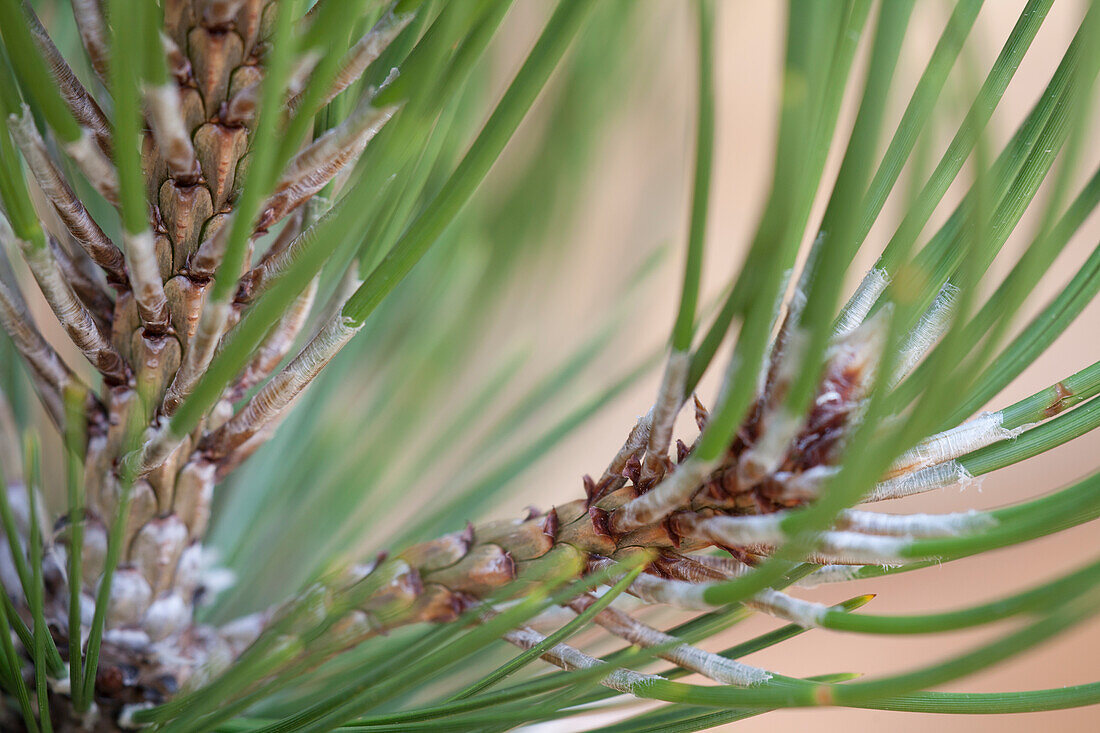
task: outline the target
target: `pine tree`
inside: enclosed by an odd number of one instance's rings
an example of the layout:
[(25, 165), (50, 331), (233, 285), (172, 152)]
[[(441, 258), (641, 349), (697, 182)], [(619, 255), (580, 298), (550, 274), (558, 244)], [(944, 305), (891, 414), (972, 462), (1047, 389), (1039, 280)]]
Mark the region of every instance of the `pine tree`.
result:
[[(600, 116), (589, 112), (632, 72), (630, 32), (642, 9), (624, 0), (558, 2), (500, 98), (485, 106), (486, 52), (511, 6), (510, 1), (76, 0), (52, 37), (29, 3), (0, 0), (0, 240), (0, 316), (13, 358), (4, 366), (0, 653), (4, 728), (102, 730), (147, 726), (164, 731), (495, 730), (566, 717), (622, 695), (666, 703), (605, 730), (698, 730), (781, 707), (827, 705), (936, 712), (1023, 712), (1096, 703), (1100, 684), (989, 695), (926, 691), (1037, 645), (1096, 613), (1100, 562), (997, 601), (943, 613), (894, 616), (854, 613), (870, 596), (831, 606), (790, 595), (786, 589), (905, 572), (1044, 536), (1097, 517), (1099, 474), (1017, 505), (935, 515), (873, 512), (854, 507), (962, 484), (1076, 438), (1100, 423), (1100, 362), (1052, 379), (1050, 387), (994, 412), (978, 412), (1053, 343), (1100, 289), (1100, 256), (1095, 252), (1036, 318), (1018, 322), (1038, 283), (1100, 201), (1100, 172), (1075, 190), (1100, 63), (1100, 9), (1091, 3), (1045, 92), (1001, 151), (984, 132), (1053, 1), (1029, 0), (936, 167), (911, 192), (885, 244), (868, 236), (937, 113), (983, 2), (958, 0), (891, 136), (888, 103), (912, 14), (931, 11), (906, 0), (790, 1), (772, 186), (744, 262), (711, 308), (700, 291), (716, 131), (714, 1), (694, 2), (698, 77), (692, 193), (679, 300), (656, 397), (603, 470), (579, 480), (577, 499), (509, 520), (478, 521), (528, 464), (653, 365), (642, 363), (487, 472), (453, 476), (435, 502), (400, 513), (401, 490), (480, 418), (515, 366), (506, 358), (445, 428), (432, 424), (433, 384), (453, 385), (448, 369), (513, 273), (521, 227), (550, 229), (548, 192), (574, 184)], [(799, 680), (736, 659), (814, 628), (873, 634), (931, 633), (1022, 617), (1009, 633), (939, 664), (868, 681), (843, 673)], [(309, 411), (353, 397), (356, 382), (339, 371), (366, 330), (373, 352), (354, 351), (405, 391), (379, 394), (365, 415), (410, 413), (362, 449), (397, 488), (385, 497), (317, 493), (300, 505), (300, 484), (355, 485), (358, 462), (349, 452), (350, 417), (334, 460), (303, 460), (301, 443), (323, 431)], [(554, 73), (561, 88), (527, 181), (476, 222), (484, 241), (464, 247), (453, 231), (474, 219), (468, 204)], [(603, 331), (466, 449), (468, 466), (554, 400), (608, 340)], [(251, 576), (210, 604), (229, 582), (209, 546), (240, 548), (248, 541), (284, 568), (270, 606), (245, 596)], [(387, 506), (406, 519), (387, 530), (390, 550), (369, 561), (331, 521), (339, 512), (375, 526), (388, 521)], [(996, 283), (989, 267), (1045, 183), (1038, 226), (1010, 274)], [(699, 645), (754, 611), (790, 624), (717, 654)], [(626, 598), (691, 611), (690, 620), (664, 631)], [(960, 175), (968, 192), (927, 242), (920, 236)], [(629, 645), (595, 657), (570, 637), (593, 627)], [(879, 257), (845, 301), (844, 281), (861, 246)], [(410, 467), (399, 465), (390, 448), (412, 438), (428, 442)], [(288, 512), (315, 519), (308, 542), (286, 532)], [(566, 671), (503, 682), (539, 658)], [(32, 393), (61, 446), (30, 426)], [(677, 417), (691, 410), (699, 433), (676, 438)], [(859, 93), (854, 123), (841, 125), (844, 95)], [(413, 304), (433, 313), (429, 328), (409, 328)], [(709, 397), (698, 388), (705, 373), (718, 374), (722, 387)], [(522, 651), (487, 670), (503, 641)], [(32, 305), (41, 296), (56, 323), (47, 327)], [(64, 511), (51, 513), (43, 495), (66, 496)], [(825, 165), (831, 150), (843, 150), (835, 175)], [(675, 681), (693, 672), (718, 685)]]

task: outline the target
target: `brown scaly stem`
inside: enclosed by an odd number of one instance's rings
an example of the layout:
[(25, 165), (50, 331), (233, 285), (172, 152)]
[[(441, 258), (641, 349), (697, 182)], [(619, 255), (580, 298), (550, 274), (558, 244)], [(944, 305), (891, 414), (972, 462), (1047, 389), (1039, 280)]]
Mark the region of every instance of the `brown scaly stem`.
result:
[[(738, 486), (738, 458), (749, 446), (750, 429), (743, 430), (719, 466), (698, 482), (688, 502), (667, 516), (627, 532), (614, 532), (611, 521), (615, 513), (648, 491), (640, 472), (647, 439), (647, 418), (640, 420), (611, 464), (626, 485), (607, 491), (617, 478), (606, 476), (598, 483), (585, 476), (586, 497), (516, 520), (504, 520), (467, 528), (411, 547), (385, 559), (369, 577), (382, 576), (384, 585), (359, 605), (358, 640), (411, 623), (457, 621), (465, 611), (519, 582), (544, 573), (547, 563), (554, 568), (571, 568), (575, 578), (597, 569), (610, 570), (616, 560), (626, 560), (643, 551), (657, 554), (627, 591), (648, 602), (671, 603), (697, 609), (707, 607), (695, 590), (726, 579), (734, 572), (697, 553), (717, 546), (752, 562), (759, 547), (730, 547), (694, 532), (686, 536), (690, 518), (718, 516), (758, 516), (805, 503), (806, 498), (785, 496), (783, 478), (742, 487)], [(821, 389), (839, 393), (839, 404), (824, 403), (829, 424), (844, 426), (844, 414), (858, 407), (866, 365), (863, 352), (837, 348)], [(748, 601), (749, 607), (801, 623), (811, 623), (820, 607), (769, 590)], [(654, 646), (659, 633), (614, 610), (607, 610), (601, 621), (629, 640), (645, 638)], [(809, 427), (799, 447), (816, 461), (831, 454), (842, 432)], [(707, 658), (699, 649), (674, 649), (676, 656), (702, 666)], [(335, 598), (352, 591), (358, 581), (346, 578), (335, 582)], [(677, 457), (681, 466), (690, 459), (691, 450), (681, 442)], [(788, 474), (799, 471), (800, 457), (793, 454), (785, 466)], [(732, 680), (733, 670), (709, 664), (709, 670)], [(571, 603), (577, 611), (588, 607), (584, 595)], [(740, 682), (750, 684), (766, 677), (743, 674)], [(707, 413), (697, 402), (696, 415), (704, 427)], [(817, 426), (825, 417), (810, 416), (810, 426)], [(266, 615), (272, 623), (281, 618), (278, 611)], [(522, 629), (514, 641), (523, 644)], [(677, 474), (674, 466), (665, 481)]]
[[(108, 534), (122, 495), (117, 464), (143, 422), (172, 412), (190, 389), (190, 378), (171, 391), (184, 365), (209, 361), (194, 354), (214, 351), (227, 328), (239, 319), (243, 305), (225, 305), (226, 319), (211, 319), (206, 300), (235, 207), (253, 131), (254, 96), (264, 75), (275, 5), (265, 0), (199, 3), (171, 0), (163, 4), (168, 84), (143, 89), (146, 122), (141, 155), (146, 191), (151, 201), (148, 228), (119, 243), (110, 240), (79, 199), (27, 113), (6, 122), (48, 205), (116, 292), (113, 300), (75, 264), (65, 249), (47, 237), (48, 247), (35, 249), (4, 228), (5, 238), (22, 246), (31, 269), (71, 337), (105, 377), (106, 388), (88, 403), (84, 478), (85, 506), (81, 588), (85, 624), (89, 623), (107, 554)], [(175, 444), (134, 483), (106, 615), (106, 627), (95, 686), (99, 730), (111, 730), (122, 705), (168, 699), (198, 669), (215, 659), (233, 660), (250, 635), (193, 624), (194, 605), (207, 592), (203, 546), (215, 483), (268, 438), (278, 419), (267, 419), (213, 460), (209, 451), (195, 449), (232, 415), (231, 401), (269, 376), (292, 347), (313, 306), (315, 284), (303, 292), (229, 392), (192, 435)], [(300, 229), (303, 209), (332, 178), (352, 164), (396, 109), (391, 105), (375, 111), (367, 101), (346, 122), (302, 149), (284, 169), (254, 225), (250, 242), (288, 215), (295, 218), (262, 263), (279, 254)], [(68, 108), (85, 136), (63, 148), (110, 204), (118, 201), (116, 171), (107, 156), (113, 148), (110, 124), (90, 92), (81, 85), (37, 19), (28, 14), (28, 26)], [(20, 296), (5, 284), (0, 291), (1, 319), (29, 366), (49, 416), (63, 428), (62, 391), (77, 379), (35, 327)], [(353, 83), (413, 18), (386, 12), (381, 22), (352, 48), (326, 100)], [(62, 650), (68, 625), (63, 557), (68, 551), (67, 517), (47, 539), (46, 556), (62, 558), (55, 574), (48, 573), (46, 615)], [(98, 4), (77, 2), (73, 9), (94, 69), (109, 81), (109, 29)], [(288, 116), (301, 105), (300, 94), (311, 66), (301, 66), (285, 102)], [(59, 720), (74, 726), (63, 695), (54, 695)]]
[[(700, 601), (692, 587), (727, 579), (733, 570), (715, 565), (707, 555), (691, 555), (717, 546), (750, 563), (767, 549), (754, 545), (733, 546), (698, 531), (696, 521), (710, 517), (744, 517), (765, 515), (801, 505), (814, 497), (800, 478), (826, 468), (837, 454), (865, 395), (866, 386), (874, 376), (874, 352), (881, 344), (866, 333), (876, 333), (881, 325), (873, 322), (839, 338), (819, 389), (819, 399), (779, 470), (765, 480), (739, 484), (739, 460), (758, 437), (754, 409), (719, 466), (694, 483), (685, 502), (663, 517), (623, 532), (614, 530), (614, 516), (634, 501), (660, 488), (642, 477), (641, 468), (648, 439), (649, 416), (640, 420), (600, 481), (584, 477), (585, 497), (517, 521), (502, 521), (468, 529), (412, 547), (388, 560), (402, 565), (385, 592), (405, 599), (405, 610), (374, 630), (378, 632), (395, 624), (456, 619), (472, 600), (482, 599), (522, 577), (529, 564), (555, 550), (565, 550), (582, 558), (579, 568), (600, 568), (643, 549), (658, 552), (658, 557), (628, 591), (646, 600), (690, 605)], [(750, 607), (803, 622), (812, 617), (814, 607), (769, 591), (749, 601)], [(689, 463), (692, 449), (680, 441), (676, 465), (663, 481), (675, 481), (681, 468)], [(696, 400), (696, 415), (702, 429), (706, 424), (707, 412)]]

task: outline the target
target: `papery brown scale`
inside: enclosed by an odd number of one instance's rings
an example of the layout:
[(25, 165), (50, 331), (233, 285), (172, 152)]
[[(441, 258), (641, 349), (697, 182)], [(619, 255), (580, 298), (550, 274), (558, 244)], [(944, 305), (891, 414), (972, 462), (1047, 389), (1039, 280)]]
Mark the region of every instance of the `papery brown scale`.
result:
[(479, 597), (483, 597), (516, 578), (516, 567), (514, 559), (502, 548), (496, 545), (479, 545), (471, 550), (460, 562), (448, 568), (425, 575), (426, 581), (441, 584), (454, 591), (469, 593)]
[(644, 526), (615, 538), (618, 548), (635, 547), (670, 548), (678, 546), (679, 538), (670, 532), (665, 522), (658, 523)]
[(194, 80), (191, 61), (176, 42), (168, 36), (162, 36), (162, 40), (169, 74), (179, 86), (188, 86), (194, 84)]
[(180, 444), (168, 457), (163, 464), (149, 473), (145, 477), (152, 487), (157, 498), (158, 514), (163, 515), (171, 511), (174, 499), (178, 472), (190, 451), (191, 438), (187, 437)]
[[(124, 531), (122, 544), (124, 556), (128, 556), (127, 548), (131, 547), (134, 538), (142, 528), (157, 515), (157, 502), (155, 494), (150, 484), (144, 480), (139, 480), (134, 482), (131, 489), (130, 510)], [(117, 494), (107, 500), (114, 499), (114, 504), (108, 508), (110, 517), (114, 517), (117, 510)]]
[(20, 245), (27, 265), (47, 302), (66, 333), (74, 344), (102, 375), (105, 382), (110, 385), (125, 384), (129, 376), (127, 365), (113, 346), (100, 331), (87, 307), (76, 297), (69, 282), (65, 280), (50, 249), (33, 247), (27, 242), (20, 240)]
[(244, 43), (244, 54), (247, 59), (253, 54), (253, 47), (257, 40), (261, 29), (261, 17), (264, 7), (271, 0), (243, 0), (236, 18), (236, 28)]
[(98, 498), (102, 492), (106, 477), (110, 471), (113, 464), (114, 455), (110, 453), (108, 438), (105, 431), (101, 432), (89, 433), (86, 449), (84, 464), (84, 476), (85, 508), (98, 515)]
[(701, 510), (694, 510), (688, 513), (682, 512), (675, 512), (669, 515), (665, 520), (669, 527), (671, 532), (681, 537), (691, 535), (693, 527), (694, 519), (713, 516), (720, 513), (713, 509), (703, 509)]
[(722, 471), (714, 478), (713, 485), (721, 490), (721, 493), (728, 497), (732, 498), (737, 496), (739, 492), (739, 483), (737, 470), (732, 467)]
[(177, 267), (187, 262), (198, 245), (203, 226), (213, 213), (212, 201), (210, 191), (203, 185), (182, 186), (173, 180), (166, 180), (159, 190), (159, 209), (165, 225), (167, 233), (173, 244), (173, 260)]
[(439, 584), (433, 583), (428, 583), (414, 604), (411, 613), (416, 620), (429, 623), (449, 623), (457, 620), (468, 604), (462, 596)]
[(1052, 389), (1053, 393), (1053, 398), (1049, 405), (1043, 410), (1043, 416), (1046, 418), (1052, 417), (1064, 411), (1067, 407), (1069, 400), (1074, 396), (1074, 392), (1060, 380)]
[(345, 120), (310, 143), (287, 164), (273, 193), (264, 206), (257, 229), (265, 229), (323, 189), (325, 185), (359, 155), (367, 144), (390, 119), (398, 107), (393, 105), (375, 109), (367, 98), (363, 100)]
[(203, 5), (201, 20), (204, 27), (212, 29), (224, 29), (235, 20), (244, 0), (207, 0)]
[(202, 97), (197, 88), (188, 86), (180, 88), (180, 108), (186, 130), (192, 132), (196, 129), (206, 120), (206, 116)]
[(165, 282), (165, 293), (169, 304), (169, 308), (172, 325), (185, 350), (196, 332), (205, 291), (209, 287), (209, 283), (198, 283), (183, 275), (178, 275)]
[[(665, 568), (655, 563), (648, 563), (643, 572), (645, 575), (649, 575), (667, 580), (672, 578)], [(620, 560), (625, 559), (617, 555), (615, 559)], [(631, 592), (629, 588), (627, 592)]]
[(135, 300), (130, 290), (119, 293), (115, 301), (112, 322), (112, 332), (110, 336), (112, 344), (121, 356), (129, 362), (133, 362), (131, 349), (133, 333), (140, 327), (140, 321)]
[(557, 514), (560, 526), (566, 526), (571, 524), (587, 513), (588, 505), (586, 501), (582, 499), (555, 506), (555, 511)]
[(239, 35), (231, 31), (211, 30), (201, 27), (197, 27), (190, 30), (187, 37), (189, 54), (192, 63), (195, 80), (202, 98), (206, 118), (213, 117), (226, 97), (228, 89), (230, 72), (243, 62), (243, 43)]
[(683, 538), (681, 533), (677, 531), (674, 520), (675, 513), (665, 518), (665, 519), (662, 523), (664, 529), (671, 541), (673, 547), (680, 548), (682, 543)]
[(110, 449), (117, 451), (122, 448), (122, 443), (126, 433), (130, 410), (134, 407), (137, 401), (137, 395), (130, 386), (118, 386), (111, 389), (108, 394), (110, 407), (106, 429), (106, 433), (110, 444)]
[(156, 234), (154, 238), (154, 254), (156, 258), (159, 274), (162, 281), (166, 281), (171, 278), (174, 273), (173, 266), (173, 253), (171, 241), (165, 234)]
[(152, 404), (159, 403), (169, 382), (181, 363), (181, 349), (179, 341), (173, 336), (148, 336), (143, 329), (138, 329), (133, 335), (131, 342), (131, 361), (136, 379), (136, 387), (141, 395)]
[(362, 604), (362, 610), (371, 611), (389, 611), (395, 607), (402, 608), (411, 607), (423, 593), (425, 585), (422, 575), (415, 568), (409, 567), (406, 563), (402, 563), (403, 567), (395, 573), (389, 582)]
[[(82, 281), (83, 285), (74, 284), (74, 288), (82, 287), (96, 290), (96, 294), (93, 299), (102, 305), (96, 310), (105, 317), (108, 323), (114, 307), (112, 295), (118, 290), (113, 283), (108, 283), (108, 287), (104, 287), (102, 281), (102, 271), (92, 260), (88, 254), (73, 237), (69, 236), (65, 240), (60, 248), (71, 265), (76, 276)], [(104, 333), (109, 333), (110, 327), (104, 327)]]
[(287, 213), (292, 209), (272, 206), (266, 206), (260, 213), (255, 223), (254, 228), (255, 233), (259, 235), (268, 233), (270, 227), (277, 223), (283, 214)]
[(693, 447), (689, 446), (681, 439), (676, 439), (677, 460), (677, 464), (683, 463), (686, 458), (691, 454)]
[(597, 489), (595, 481), (589, 474), (585, 474), (582, 478), (582, 482), (587, 502), (590, 504), (597, 498)]
[(641, 471), (641, 461), (638, 455), (634, 454), (628, 459), (622, 471), (622, 476), (636, 485), (640, 479)]
[(597, 506), (593, 506), (589, 508), (588, 513), (593, 530), (598, 535), (611, 538), (612, 534), (610, 526), (610, 515), (608, 511)]
[(697, 395), (693, 394), (694, 414), (695, 421), (697, 426), (700, 431), (703, 431), (709, 421), (709, 413), (700, 400)]
[[(217, 213), (208, 219), (203, 228), (199, 240), (201, 242), (187, 263), (187, 274), (193, 279), (206, 281), (212, 279), (222, 261), (230, 232), (229, 226), (233, 215), (229, 213)], [(247, 256), (243, 257), (242, 271), (246, 268), (251, 259), (251, 240), (247, 242), (248, 252)]]
[(609, 493), (617, 489), (625, 480), (621, 477), (609, 475), (602, 478), (602, 480), (594, 484), (591, 495), (587, 495), (587, 486), (586, 489), (586, 499), (587, 505), (598, 503), (605, 496)]
[(815, 431), (802, 433), (792, 444), (791, 456), (783, 465), (783, 470), (803, 471), (816, 466), (827, 465), (831, 463), (836, 450), (847, 432), (846, 427), (847, 413), (836, 412), (827, 417), (831, 422), (815, 424)]
[(639, 419), (630, 431), (624, 444), (608, 465), (597, 486), (599, 496), (615, 491), (622, 487), (625, 482), (623, 471), (628, 460), (632, 457), (640, 457), (647, 446), (651, 429), (652, 414), (650, 414)]
[(781, 506), (771, 499), (763, 492), (755, 489), (747, 494), (752, 499), (756, 514), (768, 514), (773, 513), (779, 510)]
[(591, 519), (587, 513), (574, 521), (561, 526), (557, 534), (557, 543), (572, 546), (586, 553), (611, 554), (616, 548), (616, 544), (608, 535), (597, 532)]
[(232, 127), (250, 127), (254, 125), (263, 75), (262, 70), (258, 67), (246, 65), (238, 68), (232, 74), (229, 91), (229, 96), (225, 104), (219, 111), (219, 118), (221, 123)]
[(187, 31), (195, 25), (194, 9), (192, 0), (162, 0), (163, 16), (165, 33), (181, 48), (185, 48)]
[(752, 506), (752, 501), (747, 493), (742, 493), (731, 495), (721, 488), (720, 478), (711, 478), (692, 496), (689, 507), (695, 510), (714, 508), (728, 512), (739, 513), (739, 509), (744, 506)]
[(603, 496), (595, 505), (601, 509), (609, 512), (619, 508), (630, 502), (640, 494), (634, 486), (626, 486)]
[(849, 430), (849, 423), (870, 389), (878, 359), (879, 330), (876, 322), (868, 322), (832, 347), (829, 360), (803, 430), (794, 441), (791, 453), (782, 468), (797, 471), (830, 464)]
[(117, 353), (106, 351), (98, 351), (91, 360), (94, 366), (103, 374), (105, 382), (109, 384), (124, 384), (127, 380), (127, 372), (126, 365)]
[(213, 211), (220, 212), (224, 210), (234, 186), (234, 180), (237, 164), (247, 148), (247, 131), (243, 128), (227, 126), (215, 123), (206, 123), (198, 128), (194, 134), (195, 147), (204, 178), (211, 195)]
[(174, 494), (171, 505), (173, 510), (188, 528), (190, 537), (197, 540), (202, 537), (209, 519), (215, 476), (215, 465), (202, 459), (192, 459), (180, 470), (174, 486)]
[(453, 565), (465, 557), (470, 548), (470, 543), (465, 536), (465, 530), (448, 534), (432, 540), (414, 545), (401, 553), (398, 557), (425, 573), (445, 568)]
[(559, 529), (559, 521), (557, 511), (554, 507), (544, 516), (541, 528), (542, 531), (552, 542), (556, 541), (556, 537)]
[(516, 523), (509, 521), (491, 523), (478, 528), (478, 541), (499, 545), (514, 561), (524, 561), (538, 558), (547, 553), (554, 545), (553, 536), (546, 533), (544, 520), (536, 518)]

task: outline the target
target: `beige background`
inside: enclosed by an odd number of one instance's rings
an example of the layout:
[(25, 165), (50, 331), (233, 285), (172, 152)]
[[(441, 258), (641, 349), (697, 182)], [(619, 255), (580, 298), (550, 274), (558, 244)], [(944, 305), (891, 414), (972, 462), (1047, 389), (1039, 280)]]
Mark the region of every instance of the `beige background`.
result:
[[(575, 230), (561, 232), (572, 244), (569, 283), (535, 284), (518, 297), (508, 320), (535, 332), (549, 359), (591, 334), (595, 311), (608, 308), (621, 293), (598, 295), (642, 254), (659, 245), (672, 246), (675, 266), (666, 267), (635, 303), (630, 332), (617, 355), (619, 365), (661, 343), (671, 324), (687, 215), (694, 63), (690, 4), (665, 0), (648, 2), (648, 48), (637, 72), (643, 79), (619, 114), (595, 164), (597, 171)], [(718, 0), (719, 97), (717, 151), (705, 274), (709, 294), (716, 293), (737, 264), (753, 231), (769, 181), (778, 78), (783, 50), (784, 3)], [(805, 597), (830, 603), (865, 591), (879, 594), (868, 610), (877, 614), (944, 610), (996, 598), (1087, 562), (1096, 554), (1096, 527), (1091, 525), (987, 556), (893, 578), (800, 592)], [(978, 631), (906, 638), (865, 637), (816, 630), (747, 660), (787, 674), (804, 675), (836, 671), (861, 671), (871, 676), (917, 667), (961, 652), (1010, 627), (1004, 624)], [(940, 716), (830, 709), (776, 712), (736, 725), (742, 731), (890, 729), (899, 731), (938, 730), (1096, 730), (1100, 725), (1100, 710), (1090, 708), (1021, 716)], [(543, 505), (576, 497), (580, 473), (599, 471), (634, 420), (653, 399), (656, 373), (612, 405), (548, 457), (500, 515), (509, 517), (531, 501)], [(1095, 470), (1100, 464), (1100, 434), (1093, 433), (1022, 465), (987, 476), (978, 487), (934, 493), (891, 505), (891, 511), (946, 511), (997, 506), (1040, 494)], [(1084, 624), (1049, 645), (943, 689), (978, 691), (1023, 690), (1098, 680), (1099, 620)], [(1077, 26), (1082, 4), (1060, 1), (1052, 10), (992, 121), (994, 143), (1003, 143), (1039, 95)], [(1100, 358), (1100, 304), (1093, 304), (1058, 342), (990, 407), (1004, 406)], [(891, 131), (946, 19), (948, 3), (918, 1), (898, 74), (900, 91), (888, 124)], [(1020, 0), (990, 0), (982, 11), (965, 52), (984, 77), (1024, 3)], [(1033, 312), (1071, 275), (1098, 240), (1100, 219), (1094, 214), (1056, 264), (1033, 303)], [(936, 161), (966, 109), (957, 73), (941, 102), (943, 117), (931, 150)], [(857, 280), (897, 224), (890, 204), (851, 274)], [(1001, 276), (1034, 228), (1033, 210), (993, 268)], [(749, 637), (778, 625), (769, 619), (755, 618), (731, 630), (728, 641)], [(1082, 179), (1093, 172), (1099, 157), (1095, 138), (1077, 176)], [(533, 10), (520, 4), (510, 22), (518, 24)], [(709, 404), (715, 388), (709, 383), (700, 392)], [(943, 208), (932, 222), (936, 226), (950, 210)], [(540, 729), (572, 730), (575, 723)]]

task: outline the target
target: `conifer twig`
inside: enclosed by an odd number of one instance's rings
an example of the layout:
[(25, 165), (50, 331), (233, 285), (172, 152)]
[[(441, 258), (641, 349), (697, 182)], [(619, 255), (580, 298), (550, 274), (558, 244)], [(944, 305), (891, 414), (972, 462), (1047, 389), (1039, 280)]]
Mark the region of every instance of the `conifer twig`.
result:
[(99, 0), (71, 0), (72, 9), (84, 48), (94, 70), (101, 80), (106, 83), (109, 76), (108, 64), (109, 60), (109, 49), (106, 26)]
[[(83, 86), (56, 47), (35, 13), (25, 8), (31, 33), (68, 108), (76, 122), (93, 135), (101, 153), (105, 156), (110, 154), (110, 124), (98, 104)], [(90, 160), (93, 156), (89, 153), (86, 157)]]
[(123, 286), (127, 281), (122, 253), (95, 222), (78, 198), (50, 157), (44, 143), (35, 126), (29, 108), (24, 104), (21, 116), (11, 116), (9, 123), (10, 130), (40, 188), (52, 204), (71, 235), (94, 262), (106, 272), (110, 283)]
[(101, 334), (90, 312), (75, 296), (69, 284), (64, 278), (58, 265), (44, 239), (37, 245), (16, 236), (16, 242), (43, 295), (60, 323), (74, 343), (109, 383), (122, 384), (127, 380), (127, 368), (117, 351)]
[[(331, 85), (320, 100), (318, 107), (324, 106), (359, 79), (370, 64), (377, 59), (390, 44), (409, 24), (415, 16), (410, 12), (395, 12), (390, 10), (382, 17), (369, 32), (359, 39), (345, 55), (338, 72)], [(302, 94), (298, 93), (288, 101), (288, 107), (292, 114), (297, 112), (302, 100)]]

